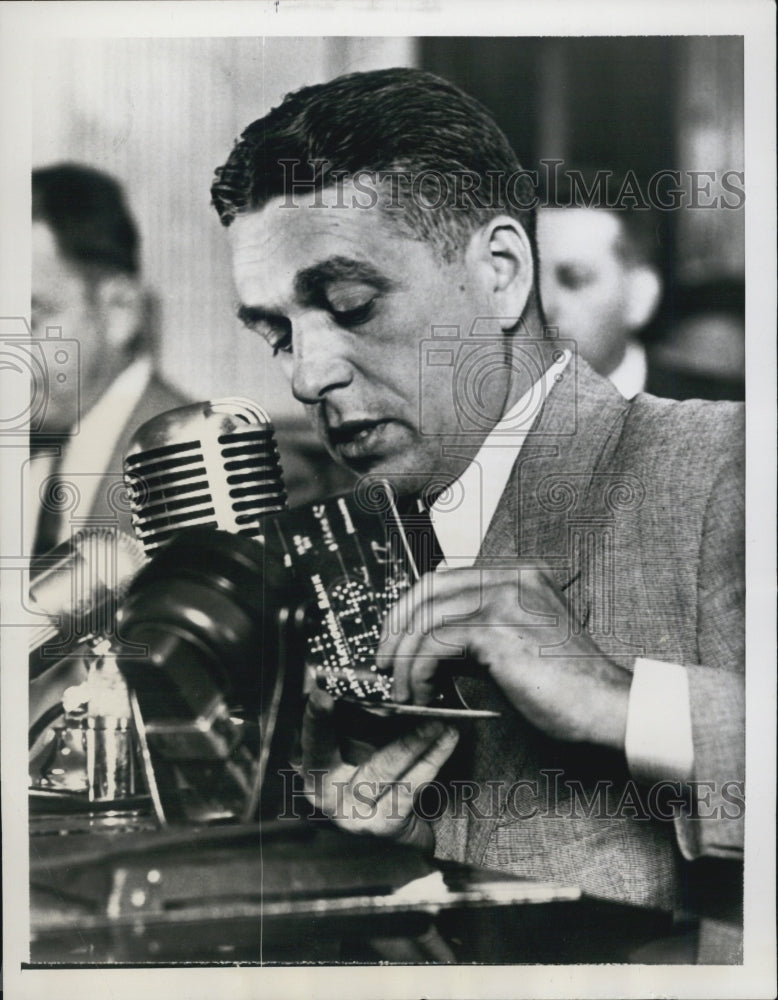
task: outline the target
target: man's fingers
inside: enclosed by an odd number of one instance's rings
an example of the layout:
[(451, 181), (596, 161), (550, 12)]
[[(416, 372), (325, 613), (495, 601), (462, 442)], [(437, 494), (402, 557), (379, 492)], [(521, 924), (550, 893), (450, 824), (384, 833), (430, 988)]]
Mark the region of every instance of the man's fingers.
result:
[(433, 632), (408, 634), (398, 646), (395, 656), (393, 672), (395, 701), (410, 702), (421, 705), (429, 704), (439, 689), (441, 663), (445, 664), (445, 676), (457, 674), (456, 663), (465, 665), (469, 639), (468, 630), (437, 621)]
[[(522, 638), (521, 629), (543, 627), (542, 637), (545, 644), (554, 643), (554, 616), (564, 612), (564, 599), (554, 586), (550, 572), (545, 567), (527, 566), (520, 571), (467, 569), (427, 575), (398, 603), (396, 613), (387, 617), (383, 637), (376, 654), (379, 668), (392, 671), (394, 680), (394, 696), (397, 701), (427, 704), (434, 697), (440, 661), (445, 660), (456, 674), (455, 664), (470, 648), (471, 635), (483, 635), (484, 627), (515, 627), (517, 641)], [(524, 601), (537, 610), (527, 610)]]
[(437, 685), (435, 678), (439, 661), (444, 660), (452, 664), (466, 656), (469, 635), (468, 628), (477, 623), (468, 621), (473, 615), (482, 612), (487, 596), (485, 588), (480, 585), (480, 574), (458, 574), (460, 586), (435, 589), (428, 602), (418, 601), (408, 608), (403, 631), (379, 647), (377, 662), (380, 668), (392, 669), (394, 681), (394, 698), (401, 703), (410, 700), (418, 704), (427, 704), (434, 696)]
[(443, 731), (421, 754), (402, 777), (398, 778), (393, 786), (385, 781), (383, 785), (375, 784), (377, 801), (390, 794), (398, 814), (403, 815), (411, 812), (416, 795), (421, 786), (434, 780), (443, 765), (456, 747), (459, 736), (458, 730), (452, 726), (446, 726)]
[(317, 769), (326, 769), (333, 770), (342, 764), (337, 733), (334, 722), (334, 701), (327, 693), (315, 686), (309, 695), (304, 712), (301, 738), (302, 758), (302, 768), (304, 773)]
[(416, 780), (423, 781), (432, 779), (453, 750), (458, 738), (458, 731), (436, 719), (431, 719), (378, 750), (359, 769), (359, 778), (378, 787), (384, 783), (412, 780), (409, 775), (425, 775)]
[(481, 572), (470, 570), (453, 570), (446, 573), (430, 573), (425, 575), (388, 610), (385, 620), (378, 654), (390, 661), (395, 654), (397, 645), (406, 634), (429, 631), (433, 622), (433, 615), (439, 605), (450, 597), (457, 597), (469, 592), (477, 591), (481, 584)]
[(408, 781), (414, 790), (421, 785), (434, 779), (455, 748), (459, 738), (459, 732), (455, 727), (448, 725), (432, 744), (421, 755), (412, 766), (403, 780)]

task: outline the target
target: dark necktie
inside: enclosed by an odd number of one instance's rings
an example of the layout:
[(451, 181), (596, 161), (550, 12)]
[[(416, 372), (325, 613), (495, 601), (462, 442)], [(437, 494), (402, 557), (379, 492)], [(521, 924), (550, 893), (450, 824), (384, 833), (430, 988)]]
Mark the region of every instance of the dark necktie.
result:
[(401, 498), (397, 504), (397, 512), (404, 537), (401, 541), (412, 565), (416, 567), (419, 577), (435, 570), (444, 557), (434, 530), (429, 511), (419, 498), (414, 496), (410, 498)]

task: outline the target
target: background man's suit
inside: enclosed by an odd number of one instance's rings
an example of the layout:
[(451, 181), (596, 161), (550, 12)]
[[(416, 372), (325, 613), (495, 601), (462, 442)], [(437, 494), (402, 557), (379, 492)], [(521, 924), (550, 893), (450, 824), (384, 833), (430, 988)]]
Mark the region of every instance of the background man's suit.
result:
[[(477, 566), (506, 566), (518, 559), (547, 563), (569, 598), (573, 618), (614, 662), (631, 671), (636, 655), (684, 665), (689, 677), (696, 780), (717, 783), (709, 804), (735, 811), (718, 796), (723, 782), (744, 778), (744, 562), (743, 413), (738, 404), (680, 403), (642, 395), (629, 402), (581, 361), (571, 365), (548, 397), (522, 450), (485, 538)], [(563, 771), (562, 780), (578, 779), (589, 794), (599, 779), (612, 779), (607, 810), (615, 809), (629, 775), (623, 761), (604, 749), (554, 742), (526, 723), (491, 683), (468, 679), (459, 684), (470, 706), (499, 708), (501, 719), (476, 722), (458, 754), (459, 777), (472, 777), (483, 787), (475, 804), (483, 819), (465, 807), (462, 817), (444, 816), (436, 826), (437, 854), (526, 875), (572, 881), (593, 894), (665, 909), (685, 907), (684, 861), (700, 857), (738, 858), (742, 849), (742, 819), (656, 821), (625, 818), (570, 817), (570, 795), (558, 785), (557, 815), (516, 820), (506, 810), (506, 790), (519, 779), (538, 779), (541, 768), (548, 770), (537, 799), (524, 790), (512, 807), (522, 815), (545, 810), (545, 788), (555, 789), (554, 769)], [(483, 783), (500, 782), (497, 816), (489, 803), (494, 791)]]
[(129, 508), (125, 492), (120, 485), (123, 480), (123, 460), (132, 437), (139, 426), (158, 414), (184, 405), (190, 401), (181, 393), (156, 375), (152, 375), (143, 393), (123, 427), (113, 430), (117, 435), (111, 458), (99, 490), (89, 512), (90, 523), (117, 523), (120, 530), (133, 534)]

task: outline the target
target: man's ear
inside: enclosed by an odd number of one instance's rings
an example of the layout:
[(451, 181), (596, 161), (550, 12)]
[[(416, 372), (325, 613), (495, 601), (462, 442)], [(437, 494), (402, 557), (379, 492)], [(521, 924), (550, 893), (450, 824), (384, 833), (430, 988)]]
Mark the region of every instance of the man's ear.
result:
[(141, 323), (143, 306), (142, 293), (137, 281), (128, 275), (119, 274), (107, 277), (101, 280), (97, 290), (98, 302), (102, 313), (108, 345), (119, 350), (124, 349), (138, 331)]
[(533, 285), (534, 266), (529, 238), (519, 222), (506, 215), (502, 215), (494, 218), (474, 234), (468, 247), (467, 258), (469, 265), (475, 269), (482, 288), (490, 300), (493, 316), (499, 318), (503, 330), (513, 329), (523, 313)]
[(658, 274), (653, 268), (644, 265), (632, 268), (628, 271), (627, 278), (628, 282), (625, 317), (625, 321), (631, 331), (636, 331), (647, 325), (654, 315), (659, 305), (662, 289), (661, 279)]

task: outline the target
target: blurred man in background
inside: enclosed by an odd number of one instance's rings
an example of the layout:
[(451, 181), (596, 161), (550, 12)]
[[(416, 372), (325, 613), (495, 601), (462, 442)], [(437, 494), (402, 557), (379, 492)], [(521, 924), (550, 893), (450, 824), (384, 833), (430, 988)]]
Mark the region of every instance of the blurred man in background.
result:
[[(549, 325), (559, 327), (559, 336), (576, 340), (581, 354), (599, 374), (607, 376), (625, 398), (630, 399), (646, 388), (648, 370), (645, 350), (638, 336), (653, 317), (661, 299), (662, 285), (657, 259), (658, 245), (651, 213), (628, 208), (609, 209), (593, 201), (588, 205), (558, 190), (555, 198), (538, 211), (538, 242), (542, 301)], [(610, 186), (617, 192), (620, 186), (611, 179)]]
[[(119, 183), (108, 175), (85, 165), (63, 164), (32, 171), (32, 329), (35, 339), (62, 337), (64, 353), (78, 358), (62, 380), (51, 371), (41, 424), (31, 438), (32, 495), (42, 501), (37, 519), (31, 515), (26, 531), (28, 547), (36, 556), (46, 552), (79, 527), (91, 522), (112, 524), (131, 531), (129, 511), (121, 480), (124, 451), (134, 429), (154, 415), (187, 402), (183, 395), (164, 382), (154, 368), (148, 296), (140, 277), (138, 233)], [(62, 483), (69, 483), (70, 499), (66, 512), (56, 494)]]
[[(186, 404), (190, 400), (162, 379), (154, 360), (156, 341), (152, 298), (141, 277), (139, 235), (120, 183), (107, 174), (88, 166), (66, 163), (32, 171), (32, 333), (37, 340), (51, 340), (44, 409), (31, 439), (29, 499), (25, 513), (25, 550), (34, 556), (43, 556), (75, 532), (86, 527), (113, 527), (134, 535), (123, 478), (123, 462), (130, 440), (140, 425), (157, 415)], [(353, 476), (333, 463), (310, 429), (297, 421), (287, 421), (277, 428), (288, 494), (293, 505), (349, 486)], [(59, 700), (63, 687), (83, 680), (83, 668), (72, 664), (66, 671), (55, 669), (30, 685), (31, 718)]]
[[(128, 498), (123, 481), (123, 457), (130, 438), (138, 426), (158, 413), (187, 403), (186, 397), (164, 382), (154, 368), (150, 298), (140, 277), (138, 233), (119, 182), (101, 171), (83, 165), (61, 164), (32, 171), (32, 284), (31, 325), (34, 338), (48, 341), (46, 380), (41, 396), (44, 405), (30, 440), (29, 498), (24, 514), (23, 545), (33, 557), (43, 556), (78, 530), (93, 526), (132, 533)], [(29, 684), (29, 707), (31, 723), (60, 702), (63, 690), (86, 679), (86, 661), (70, 657)]]
[[(670, 287), (663, 300), (661, 270), (661, 239), (654, 211), (633, 207), (628, 198), (618, 199), (624, 181), (607, 171), (608, 183), (601, 198), (581, 197), (582, 190), (570, 182), (570, 173), (563, 174), (553, 194), (538, 211), (538, 237), (542, 299), (548, 324), (558, 327), (560, 337), (576, 339), (580, 352), (598, 373), (607, 377), (628, 400), (641, 391), (668, 398), (742, 401), (745, 397), (744, 291), (742, 282), (729, 278)], [(577, 170), (587, 191), (597, 191), (597, 173)]]

